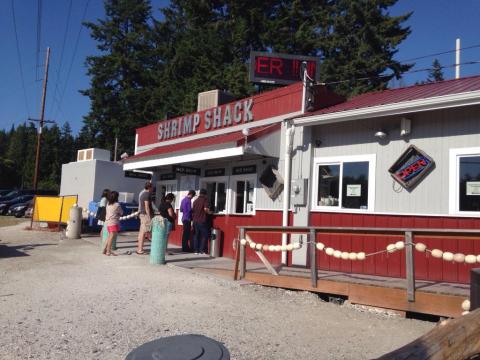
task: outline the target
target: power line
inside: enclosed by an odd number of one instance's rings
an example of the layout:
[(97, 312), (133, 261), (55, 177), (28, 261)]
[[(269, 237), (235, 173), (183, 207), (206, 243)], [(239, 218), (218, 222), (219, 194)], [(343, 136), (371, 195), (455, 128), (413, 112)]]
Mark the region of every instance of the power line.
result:
[[(350, 82), (363, 81), (379, 79), (390, 77), (394, 76), (396, 74), (393, 73), (389, 74), (385, 74), (367, 77), (356, 78), (352, 79), (335, 81), (329, 82), (323, 82), (319, 84), (326, 85), (332, 85)], [(454, 67), (458, 65), (471, 65), (480, 64), (480, 61), (470, 61), (457, 64), (451, 64), (438, 67), (441, 69)], [(433, 68), (424, 68), (420, 69), (403, 72), (402, 75), (416, 73), (433, 70)]]
[[(435, 53), (418, 57), (399, 61), (400, 63), (404, 63), (416, 60), (418, 60), (432, 57), (446, 54), (455, 52), (458, 50), (454, 49), (453, 50), (443, 51), (444, 52)], [(461, 51), (464, 50), (467, 50), (480, 47), (480, 44), (476, 45), (474, 45), (458, 49)]]
[[(67, 75), (63, 89), (62, 94), (61, 92), (59, 107), (60, 107), (63, 101), (63, 100), (70, 75), (73, 65), (78, 47), (79, 42), (81, 33), (83, 27), (83, 23), (85, 19), (88, 7), (90, 0), (87, 0), (84, 9), (83, 13), (82, 18), (77, 36), (70, 64), (68, 70)], [(54, 114), (57, 114), (58, 110), (57, 112)]]
[[(54, 96), (55, 97), (58, 91), (58, 87), (60, 82), (61, 72), (62, 67), (63, 63), (64, 53), (67, 36), (70, 22), (72, 5), (72, 0), (70, 0), (67, 12), (67, 19), (62, 43), (60, 59), (59, 65), (57, 69), (56, 74), (57, 74), (55, 87), (53, 92)], [(60, 104), (57, 100), (57, 105), (60, 106)]]
[(36, 60), (35, 79), (38, 80), (39, 57), (41, 42), (41, 32), (42, 4), (42, 0), (37, 0), (37, 17), (36, 38)]
[(21, 79), (25, 104), (28, 114), (30, 114), (30, 110), (26, 91), (25, 83), (23, 70), (21, 56), (17, 31), (17, 27), (16, 20), (14, 5), (14, 0), (11, 0), (11, 6), (14, 29), (16, 43), (16, 47), (18, 60), (19, 68)]

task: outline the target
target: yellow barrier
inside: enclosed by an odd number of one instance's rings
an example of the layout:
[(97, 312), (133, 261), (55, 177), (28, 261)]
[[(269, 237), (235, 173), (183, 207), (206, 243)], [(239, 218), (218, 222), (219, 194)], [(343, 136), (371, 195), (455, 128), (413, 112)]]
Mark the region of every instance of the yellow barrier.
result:
[(39, 222), (66, 223), (68, 222), (70, 208), (76, 203), (77, 203), (78, 197), (77, 195), (73, 195), (69, 196), (35, 196), (34, 203), (34, 207), (32, 217), (32, 221)]

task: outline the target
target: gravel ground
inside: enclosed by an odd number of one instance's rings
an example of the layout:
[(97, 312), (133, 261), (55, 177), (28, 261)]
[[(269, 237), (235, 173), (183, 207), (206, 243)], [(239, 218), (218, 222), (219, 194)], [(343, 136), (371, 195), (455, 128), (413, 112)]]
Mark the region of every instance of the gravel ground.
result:
[(148, 257), (136, 255), (112, 257), (101, 256), (96, 245), (82, 240), (61, 240), (58, 233), (23, 231), (24, 225), (0, 228), (0, 359), (122, 359), (134, 348), (155, 338), (181, 334), (202, 334), (222, 342), (229, 349), (232, 359), (365, 359), (377, 357), (409, 342), (427, 332), (435, 324), (323, 302), (313, 294), (236, 283), (172, 266), (149, 266)]

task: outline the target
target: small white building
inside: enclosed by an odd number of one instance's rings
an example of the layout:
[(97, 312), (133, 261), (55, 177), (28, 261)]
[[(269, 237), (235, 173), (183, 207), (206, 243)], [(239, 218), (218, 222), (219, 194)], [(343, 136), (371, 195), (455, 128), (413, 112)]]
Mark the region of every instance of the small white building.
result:
[(107, 188), (117, 192), (130, 194), (119, 200), (128, 202), (137, 201), (139, 192), (144, 188), (145, 181), (150, 180), (150, 174), (123, 170), (123, 163), (110, 161), (110, 151), (101, 149), (84, 149), (78, 151), (77, 157), (77, 161), (62, 165), (62, 171), (60, 191), (60, 196), (69, 195), (78, 195), (78, 205), (84, 208), (88, 208), (89, 201), (99, 201), (103, 190)]

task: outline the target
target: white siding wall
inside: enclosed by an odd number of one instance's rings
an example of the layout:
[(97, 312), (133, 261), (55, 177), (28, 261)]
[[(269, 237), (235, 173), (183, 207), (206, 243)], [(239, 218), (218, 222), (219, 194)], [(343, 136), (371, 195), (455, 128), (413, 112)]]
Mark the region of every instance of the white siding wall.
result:
[[(475, 147), (480, 146), (480, 106), (472, 106), (461, 109), (449, 109), (415, 114), (408, 116), (412, 121), (412, 131), (410, 136), (405, 139), (400, 137), (400, 117), (392, 117), (318, 126), (313, 129), (313, 141), (320, 140), (322, 145), (314, 150), (314, 157), (372, 154), (377, 154), (376, 183), (376, 195), (375, 212), (426, 214), (448, 214), (449, 189), (453, 188), (449, 181), (449, 152), (450, 148)], [(388, 171), (389, 168), (411, 143), (431, 156), (437, 166), (411, 191), (406, 190), (393, 180)], [(378, 141), (373, 134), (379, 129), (383, 129), (388, 133), (388, 137), (383, 141)]]

